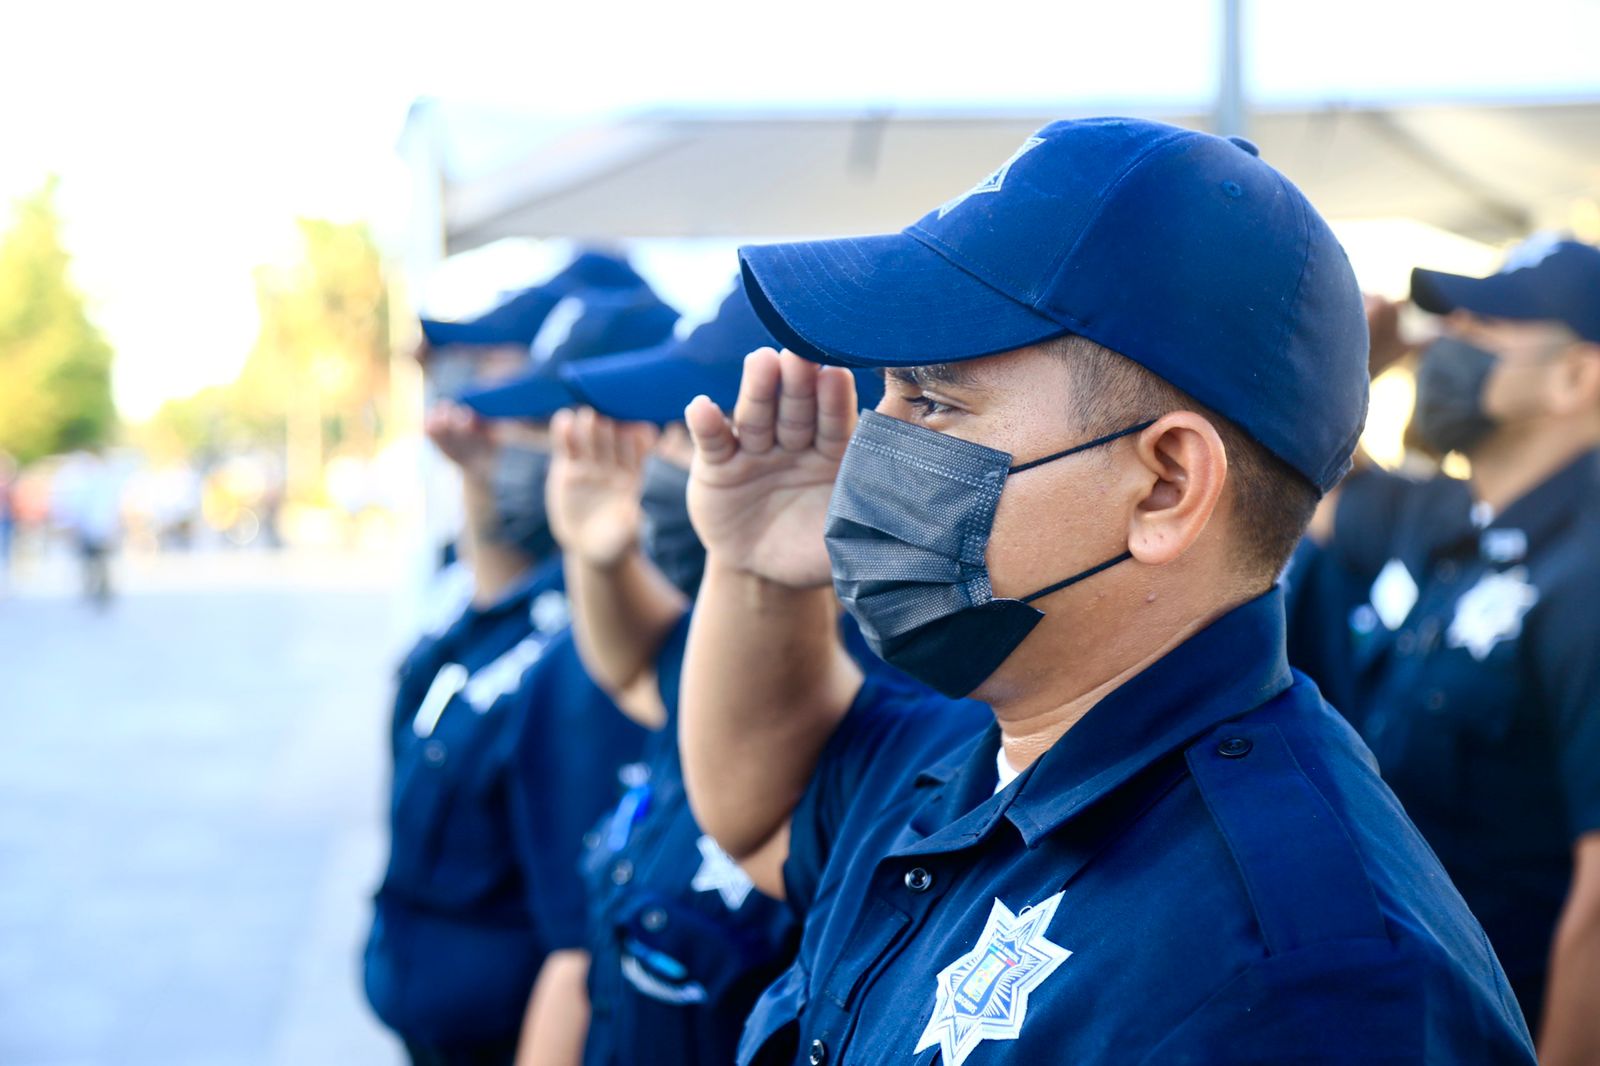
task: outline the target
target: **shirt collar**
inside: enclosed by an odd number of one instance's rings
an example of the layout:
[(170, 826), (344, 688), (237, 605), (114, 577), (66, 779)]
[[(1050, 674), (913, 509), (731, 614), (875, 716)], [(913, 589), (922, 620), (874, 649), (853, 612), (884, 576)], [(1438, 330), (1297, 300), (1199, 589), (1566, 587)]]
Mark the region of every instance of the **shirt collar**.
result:
[(509, 613), (524, 606), (530, 597), (549, 587), (556, 587), (562, 576), (562, 563), (560, 555), (556, 554), (530, 567), (521, 578), (514, 582), (498, 600), (483, 608), (471, 608), (478, 617), (487, 618)]
[(1520, 530), (1527, 536), (1530, 547), (1546, 543), (1566, 525), (1577, 511), (1591, 500), (1600, 486), (1600, 450), (1589, 450), (1513, 502), (1489, 523), (1486, 530)]
[(999, 742), (998, 727), (991, 727), (918, 776), (919, 785), (947, 785), (943, 807), (949, 820), (964, 823), (951, 843), (985, 834), (1002, 815), (1012, 822), (1029, 846), (1161, 759), (1218, 724), (1252, 710), (1288, 688), (1293, 682), (1286, 656), (1283, 594), (1278, 587), (1228, 612), (1101, 700), (1022, 776), (1018, 785), (1003, 791), (990, 806), (985, 795), (994, 789), (994, 751)]

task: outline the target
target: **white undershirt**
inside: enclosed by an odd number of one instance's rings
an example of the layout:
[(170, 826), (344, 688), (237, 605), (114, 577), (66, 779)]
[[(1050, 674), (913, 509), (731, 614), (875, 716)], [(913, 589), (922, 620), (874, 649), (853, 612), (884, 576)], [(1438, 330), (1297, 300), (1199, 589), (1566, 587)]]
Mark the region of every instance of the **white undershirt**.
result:
[(1006, 756), (1003, 746), (997, 752), (996, 761), (998, 781), (995, 791), (997, 793), (1003, 790), (1019, 776), (1021, 771), (1013, 768)]

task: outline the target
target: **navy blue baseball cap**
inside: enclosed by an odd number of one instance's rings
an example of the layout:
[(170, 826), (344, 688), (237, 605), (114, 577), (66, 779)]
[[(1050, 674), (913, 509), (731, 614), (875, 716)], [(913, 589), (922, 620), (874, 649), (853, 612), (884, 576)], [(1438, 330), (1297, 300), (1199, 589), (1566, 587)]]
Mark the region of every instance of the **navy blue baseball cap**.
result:
[(1361, 295), (1348, 259), (1330, 229), (1297, 188), (1261, 159), (1251, 143), (1131, 118), (1053, 122), (1025, 141), (996, 171), (898, 234), (741, 248), (743, 279), (763, 323), (789, 348), (813, 360), (856, 366), (908, 366), (963, 361), (1028, 346), (1061, 334), (1078, 334), (1121, 353), (1228, 419), (1324, 492), (1347, 472), (1366, 413), (1368, 336)]
[[(716, 315), (683, 337), (637, 351), (563, 363), (554, 376), (532, 374), (462, 397), (464, 402), (488, 417), (516, 417), (545, 420), (562, 407), (588, 405), (610, 418), (663, 425), (682, 420), (685, 407), (698, 395), (705, 394), (726, 411), (734, 407), (745, 355), (757, 349), (777, 345), (756, 314), (743, 287), (738, 285), (722, 303)], [(882, 378), (872, 371), (855, 371), (859, 403), (874, 406), (882, 395)]]
[(1484, 279), (1422, 269), (1411, 272), (1411, 301), (1425, 310), (1442, 315), (1458, 309), (1489, 317), (1562, 322), (1584, 340), (1600, 344), (1600, 249), (1572, 240), (1540, 240), (1526, 244), (1514, 251), (1501, 271)]
[(530, 346), (547, 319), (563, 298), (585, 289), (633, 289), (647, 285), (626, 260), (602, 252), (586, 251), (576, 256), (571, 263), (545, 282), (516, 293), (492, 309), (473, 319), (456, 322), (422, 318), (420, 324), (427, 345), (433, 349), (454, 345), (485, 347), (512, 345)]
[(568, 296), (569, 306), (579, 307), (567, 335), (547, 352), (537, 352), (529, 371), (496, 386), (467, 390), (457, 399), (486, 418), (544, 418), (572, 401), (561, 374), (566, 368), (601, 357), (658, 345), (671, 338), (679, 314), (647, 287), (611, 290), (588, 290)]

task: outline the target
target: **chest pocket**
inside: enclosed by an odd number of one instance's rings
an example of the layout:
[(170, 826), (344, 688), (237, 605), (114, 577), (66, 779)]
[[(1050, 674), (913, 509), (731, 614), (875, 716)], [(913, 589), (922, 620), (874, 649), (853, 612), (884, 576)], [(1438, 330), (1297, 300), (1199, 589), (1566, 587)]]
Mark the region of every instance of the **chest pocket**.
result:
[(809, 974), (800, 961), (796, 960), (784, 973), (765, 990), (750, 1012), (740, 1041), (738, 1059), (740, 1066), (778, 1066), (793, 1062), (797, 1054), (799, 1023), (807, 1005)]
[(1425, 684), (1420, 691), (1421, 715), (1433, 727), (1456, 734), (1464, 747), (1472, 749), (1496, 746), (1504, 740), (1515, 724), (1524, 687), (1518, 641), (1506, 640), (1496, 645), (1482, 661), (1477, 660), (1464, 648), (1443, 646), (1434, 653), (1425, 677), (1432, 684)]
[(713, 915), (670, 895), (643, 890), (630, 893), (614, 911), (612, 933), (617, 939), (624, 975), (637, 990), (657, 1001), (676, 1004), (717, 1004), (727, 1000), (737, 987), (767, 982), (791, 948), (791, 931), (776, 911), (777, 905), (753, 897), (744, 904), (750, 912)]
[(393, 837), (386, 886), (439, 906), (462, 907), (484, 898), (511, 876), (514, 868), (508, 810), (503, 795), (509, 713), (505, 706), (480, 715), (459, 700), (452, 700), (433, 733), (424, 739), (408, 735), (397, 765), (392, 814)]

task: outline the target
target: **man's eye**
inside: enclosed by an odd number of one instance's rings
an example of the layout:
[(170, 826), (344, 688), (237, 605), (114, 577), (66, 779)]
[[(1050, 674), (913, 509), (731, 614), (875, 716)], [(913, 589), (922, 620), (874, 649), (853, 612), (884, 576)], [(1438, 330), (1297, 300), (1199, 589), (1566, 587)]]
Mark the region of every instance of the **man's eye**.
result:
[(907, 397), (905, 402), (918, 410), (922, 417), (927, 417), (947, 413), (955, 409), (950, 405), (942, 403), (924, 395), (919, 395), (914, 397)]

